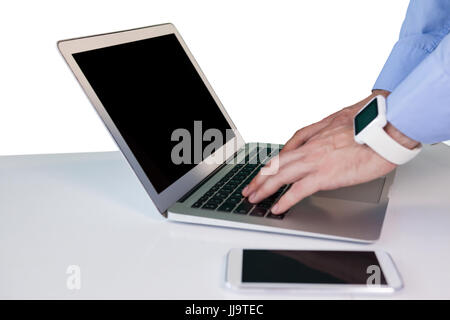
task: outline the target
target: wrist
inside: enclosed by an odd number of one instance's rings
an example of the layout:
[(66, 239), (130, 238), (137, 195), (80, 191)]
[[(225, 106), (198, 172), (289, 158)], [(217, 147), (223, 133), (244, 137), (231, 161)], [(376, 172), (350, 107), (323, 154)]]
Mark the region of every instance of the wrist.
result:
[(390, 93), (390, 91), (379, 89), (374, 89), (376, 90), (372, 90), (372, 95), (370, 96), (375, 96), (380, 95), (384, 96), (386, 99), (387, 97)]
[(417, 147), (417, 146), (421, 143), (417, 141), (408, 137), (401, 132), (390, 123), (388, 123), (384, 128), (384, 129), (389, 136), (390, 136), (397, 142), (403, 146), (409, 149), (413, 149)]
[(373, 92), (367, 97), (355, 104), (345, 108), (343, 109), (348, 111), (353, 118), (361, 109), (363, 107), (371, 100), (375, 97), (375, 96), (380, 95), (384, 96), (386, 98), (390, 93), (389, 91), (376, 89), (371, 91)]
[(369, 147), (376, 153), (391, 163), (398, 165), (404, 164), (414, 158), (421, 150), (421, 146), (419, 142), (412, 139), (404, 134), (387, 121), (386, 104), (386, 100), (382, 95), (378, 95), (368, 102), (354, 118), (354, 138), (357, 143), (361, 144), (365, 144)]

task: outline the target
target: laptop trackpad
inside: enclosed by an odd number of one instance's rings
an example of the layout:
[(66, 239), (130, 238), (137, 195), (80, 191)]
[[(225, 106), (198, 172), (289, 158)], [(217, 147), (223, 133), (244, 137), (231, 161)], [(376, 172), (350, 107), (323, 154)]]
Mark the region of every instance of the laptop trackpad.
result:
[(321, 197), (338, 199), (367, 202), (378, 203), (380, 199), (383, 188), (385, 181), (385, 176), (365, 183), (353, 186), (340, 188), (334, 190), (320, 191), (312, 195), (316, 197)]

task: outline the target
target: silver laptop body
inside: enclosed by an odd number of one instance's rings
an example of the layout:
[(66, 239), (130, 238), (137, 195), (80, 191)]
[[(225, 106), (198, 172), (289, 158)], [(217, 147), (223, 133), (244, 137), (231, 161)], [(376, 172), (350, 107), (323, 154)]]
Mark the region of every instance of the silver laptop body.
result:
[[(235, 126), (175, 27), (171, 23), (87, 37), (58, 41), (58, 48), (110, 133), (161, 214), (170, 220), (281, 233), (371, 243), (379, 238), (388, 202), (388, 192), (394, 177), (394, 173), (367, 183), (330, 191), (321, 191), (303, 200), (279, 218), (270, 214), (270, 205), (265, 211), (259, 208), (258, 214), (255, 206), (238, 211), (245, 199), (235, 202), (233, 208), (227, 201), (232, 195), (225, 195), (222, 201), (207, 206), (226, 184), (241, 174), (248, 162), (254, 169), (253, 174), (283, 146), (271, 144), (246, 143)], [(164, 82), (175, 87), (179, 81), (183, 80), (181, 68), (179, 78), (176, 69), (164, 74), (160, 82), (152, 77), (152, 70), (162, 64), (157, 61), (151, 61), (153, 53), (157, 51), (159, 45), (174, 50), (159, 54), (158, 59), (165, 59), (168, 55), (173, 59), (186, 59), (181, 66), (192, 69), (195, 74), (186, 86), (198, 80), (202, 82), (202, 95), (212, 106), (204, 112), (211, 113), (210, 122), (219, 121), (234, 133), (211, 153), (196, 164), (184, 167), (161, 168), (163, 162), (153, 163), (152, 159), (164, 159), (163, 154), (165, 140), (154, 134), (144, 141), (151, 140), (162, 146), (161, 150), (153, 148), (151, 142), (145, 145), (135, 135), (134, 124), (147, 123), (147, 129), (182, 121), (176, 116), (179, 110), (167, 111), (167, 106), (162, 107), (152, 101), (152, 87), (161, 89)], [(140, 95), (145, 89), (145, 96), (150, 99), (137, 110), (131, 96), (120, 96), (121, 87), (134, 91), (136, 87), (129, 88), (132, 82), (134, 62), (139, 60), (141, 46), (150, 42), (154, 49), (148, 53), (149, 74), (142, 82), (150, 84), (139, 89)], [(140, 116), (133, 119), (129, 114), (144, 112), (152, 111), (149, 117)], [(104, 77), (109, 84), (103, 92), (101, 72), (109, 74)], [(172, 114), (170, 120), (163, 121), (157, 117), (162, 114)], [(182, 93), (195, 100), (195, 89)], [(108, 51), (115, 50), (115, 60), (108, 61)], [(286, 186), (273, 198), (274, 202), (287, 190)], [(181, 94), (174, 92), (166, 98), (171, 101)], [(131, 59), (127, 59), (127, 44), (132, 50)], [(112, 80), (120, 72), (129, 76)], [(111, 108), (121, 99), (125, 101), (118, 107)], [(169, 67), (178, 65), (176, 60)], [(236, 188), (235, 195), (243, 188)], [(227, 211), (219, 210), (225, 206)], [(252, 171), (247, 167), (246, 172)]]

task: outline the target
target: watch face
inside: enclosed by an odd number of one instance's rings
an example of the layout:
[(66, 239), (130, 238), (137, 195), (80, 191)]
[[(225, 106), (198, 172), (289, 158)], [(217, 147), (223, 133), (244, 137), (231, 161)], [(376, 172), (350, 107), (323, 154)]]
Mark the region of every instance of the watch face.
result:
[(368, 125), (378, 116), (378, 103), (376, 98), (375, 98), (362, 110), (357, 114), (354, 120), (355, 135), (357, 135)]

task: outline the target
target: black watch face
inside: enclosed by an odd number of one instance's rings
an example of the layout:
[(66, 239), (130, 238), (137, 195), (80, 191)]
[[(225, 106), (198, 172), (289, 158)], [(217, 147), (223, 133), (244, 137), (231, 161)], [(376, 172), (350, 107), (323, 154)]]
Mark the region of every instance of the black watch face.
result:
[(375, 99), (369, 103), (364, 109), (357, 114), (354, 120), (355, 135), (357, 135), (368, 125), (378, 116), (378, 104), (377, 100), (379, 99)]

